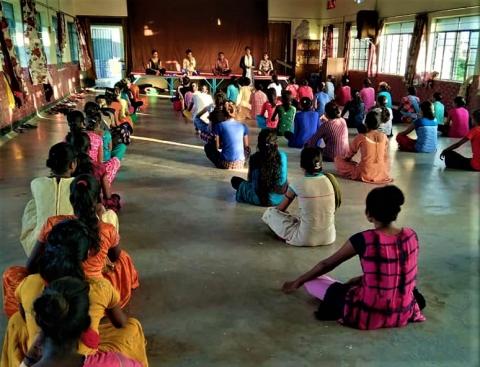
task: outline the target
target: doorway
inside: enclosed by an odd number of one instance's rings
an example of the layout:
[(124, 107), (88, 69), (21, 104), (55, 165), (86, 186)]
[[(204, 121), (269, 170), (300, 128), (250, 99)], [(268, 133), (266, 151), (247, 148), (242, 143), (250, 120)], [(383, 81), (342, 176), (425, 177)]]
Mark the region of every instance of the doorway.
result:
[(97, 77), (96, 84), (97, 87), (111, 87), (125, 76), (125, 63), (123, 29), (121, 25), (94, 25), (91, 25), (91, 35), (93, 47), (93, 55)]
[(269, 22), (268, 27), (268, 48), (272, 62), (274, 63), (274, 67), (277, 73), (285, 75), (292, 73), (292, 69), (285, 66), (291, 63), (291, 22)]

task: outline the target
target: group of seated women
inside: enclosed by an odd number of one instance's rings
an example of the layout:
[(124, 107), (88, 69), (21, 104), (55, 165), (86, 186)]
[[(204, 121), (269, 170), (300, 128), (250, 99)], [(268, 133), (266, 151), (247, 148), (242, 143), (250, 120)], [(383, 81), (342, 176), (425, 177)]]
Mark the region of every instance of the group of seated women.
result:
[(126, 152), (132, 127), (131, 117), (139, 106), (127, 81), (117, 84), (111, 93), (97, 96), (96, 101), (87, 102), (83, 111), (72, 111), (66, 116), (70, 130), (65, 139), (50, 148), (46, 165), (50, 172), (47, 176), (34, 178), (31, 183), (32, 198), (24, 210), (20, 239), (27, 257), (25, 265), (8, 267), (3, 275), (4, 312), (9, 319), (0, 362), (0, 366), (79, 366), (148, 367), (145, 338), (140, 323), (134, 318), (129, 317), (124, 310), (131, 300), (132, 292), (140, 286), (138, 274), (131, 257), (120, 245), (118, 212), (121, 208), (119, 195), (112, 193), (112, 186)]
[[(270, 75), (274, 74), (274, 69), (273, 64), (269, 57), (268, 53), (265, 52), (257, 68), (256, 67), (255, 59), (251, 54), (251, 47), (245, 47), (245, 54), (241, 58), (239, 66), (243, 71), (243, 76), (252, 78), (254, 71), (259, 75)], [(197, 62), (192, 50), (190, 48), (185, 51), (185, 55), (180, 68), (180, 64), (176, 61), (168, 61), (169, 65), (174, 65), (174, 71), (181, 72), (187, 76), (197, 75), (201, 74), (197, 66)], [(153, 75), (160, 76), (165, 74), (167, 70), (159, 58), (159, 54), (157, 50), (153, 49), (150, 58), (145, 67), (145, 73), (148, 75)], [(226, 57), (224, 52), (219, 52), (216, 60), (212, 69), (213, 75), (228, 76), (233, 72), (229, 61)]]

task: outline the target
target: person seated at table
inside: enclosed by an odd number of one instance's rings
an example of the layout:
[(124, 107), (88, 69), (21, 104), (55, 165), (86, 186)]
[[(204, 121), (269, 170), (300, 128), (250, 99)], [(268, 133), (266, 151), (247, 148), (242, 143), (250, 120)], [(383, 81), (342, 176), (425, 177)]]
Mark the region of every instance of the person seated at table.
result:
[(247, 77), (251, 80), (253, 80), (253, 70), (255, 66), (255, 59), (251, 53), (251, 48), (247, 46), (245, 49), (245, 55), (241, 57), (240, 62), (240, 68), (243, 70), (242, 75), (243, 77)]
[(212, 142), (208, 143), (204, 146), (204, 150), (207, 157), (217, 168), (224, 169), (240, 169), (244, 167), (246, 159), (248, 159), (250, 152), (248, 137), (248, 129), (246, 125), (233, 119), (236, 113), (236, 106), (230, 102), (225, 102), (225, 108), (226, 120), (217, 124), (214, 130), (215, 138)]
[(162, 67), (162, 63), (159, 59), (159, 55), (157, 50), (153, 49), (151, 54), (152, 56), (148, 62), (146, 68), (146, 74), (149, 75), (164, 75), (166, 70)]
[(224, 53), (219, 51), (218, 56), (213, 73), (216, 75), (227, 75), (231, 74), (231, 70), (229, 66), (229, 62), (226, 58)]
[(272, 61), (269, 58), (269, 57), (268, 53), (265, 52), (263, 56), (263, 58), (260, 62), (259, 67), (259, 71), (260, 75), (270, 75), (274, 73), (274, 69)]
[[(407, 128), (403, 131), (398, 133), (396, 139), (398, 144), (399, 150), (408, 152), (429, 153), (435, 152), (437, 147), (437, 122), (434, 114), (433, 105), (430, 101), (425, 101), (420, 104), (419, 108), (421, 112), (421, 117), (411, 122)], [(417, 139), (413, 139), (407, 136), (415, 129), (417, 135)]]
[(275, 130), (271, 129), (262, 129), (258, 137), (257, 152), (253, 154), (250, 158), (248, 166), (248, 180), (235, 176), (231, 180), (231, 185), (236, 191), (236, 201), (238, 202), (261, 206), (275, 206), (281, 203), (288, 188), (287, 174), (288, 170), (288, 159), (287, 154), (279, 149), (277, 142), (277, 136)]
[[(445, 161), (445, 165), (447, 168), (471, 171), (480, 171), (480, 110), (477, 110), (472, 113), (473, 126), (467, 135), (455, 143), (451, 145), (442, 151), (440, 158)], [(466, 157), (456, 152), (455, 150), (466, 143), (470, 140), (473, 158)]]
[(320, 125), (320, 121), (318, 112), (312, 110), (312, 101), (307, 97), (303, 97), (300, 101), (300, 105), (301, 111), (297, 112), (294, 119), (294, 127), (293, 132), (287, 131), (283, 134), (288, 141), (288, 147), (302, 148), (309, 139), (315, 134), (318, 129)]
[(182, 72), (187, 75), (198, 75), (198, 73), (196, 69), (196, 60), (191, 49), (187, 49), (185, 52), (186, 56), (183, 60), (182, 67)]
[(463, 138), (468, 134), (469, 130), (469, 122), (470, 118), (468, 110), (466, 108), (466, 102), (464, 98), (460, 96), (456, 96), (454, 100), (454, 108), (450, 109), (448, 113), (448, 118), (444, 124), (438, 126), (438, 130), (445, 136), (452, 138)]

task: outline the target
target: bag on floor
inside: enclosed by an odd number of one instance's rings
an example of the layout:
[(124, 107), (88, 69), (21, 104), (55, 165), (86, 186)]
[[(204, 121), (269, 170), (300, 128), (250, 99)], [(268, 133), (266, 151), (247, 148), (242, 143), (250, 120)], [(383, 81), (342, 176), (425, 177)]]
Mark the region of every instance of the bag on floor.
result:
[(342, 200), (342, 195), (341, 191), (340, 186), (334, 175), (333, 175), (329, 173), (324, 173), (324, 175), (328, 178), (332, 185), (334, 190), (335, 198), (335, 210), (336, 210), (341, 206)]

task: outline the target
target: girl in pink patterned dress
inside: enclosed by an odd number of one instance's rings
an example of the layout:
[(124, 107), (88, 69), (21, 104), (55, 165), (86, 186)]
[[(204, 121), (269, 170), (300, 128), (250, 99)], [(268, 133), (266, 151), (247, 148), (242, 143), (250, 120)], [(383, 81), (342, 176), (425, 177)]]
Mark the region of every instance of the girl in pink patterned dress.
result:
[(89, 146), (87, 153), (91, 160), (94, 170), (94, 174), (101, 183), (101, 177), (105, 176), (110, 186), (112, 184), (121, 165), (120, 161), (117, 157), (113, 157), (107, 161), (103, 162), (103, 140), (95, 131), (101, 121), (101, 116), (98, 112), (96, 115), (90, 117), (85, 125), (85, 115), (80, 111), (74, 110), (67, 115), (67, 121), (71, 131), (67, 134), (66, 141), (74, 146), (73, 141), (75, 136), (80, 134), (87, 128), (85, 132), (89, 139)]
[[(311, 295), (323, 301), (315, 315), (319, 319), (337, 319), (345, 325), (364, 330), (405, 326), (410, 322), (418, 322), (426, 320), (421, 311), (426, 302), (416, 288), (417, 266), (419, 247), (417, 235), (412, 228), (396, 228), (392, 224), (396, 219), (404, 200), (403, 192), (395, 186), (391, 185), (374, 189), (368, 195), (366, 201), (366, 214), (368, 221), (374, 224), (374, 229), (363, 231), (354, 235), (333, 255), (319, 263), (312, 269), (295, 280), (283, 284), (284, 293), (290, 293), (303, 286)], [(364, 274), (343, 284), (325, 275), (323, 275), (357, 254)]]

